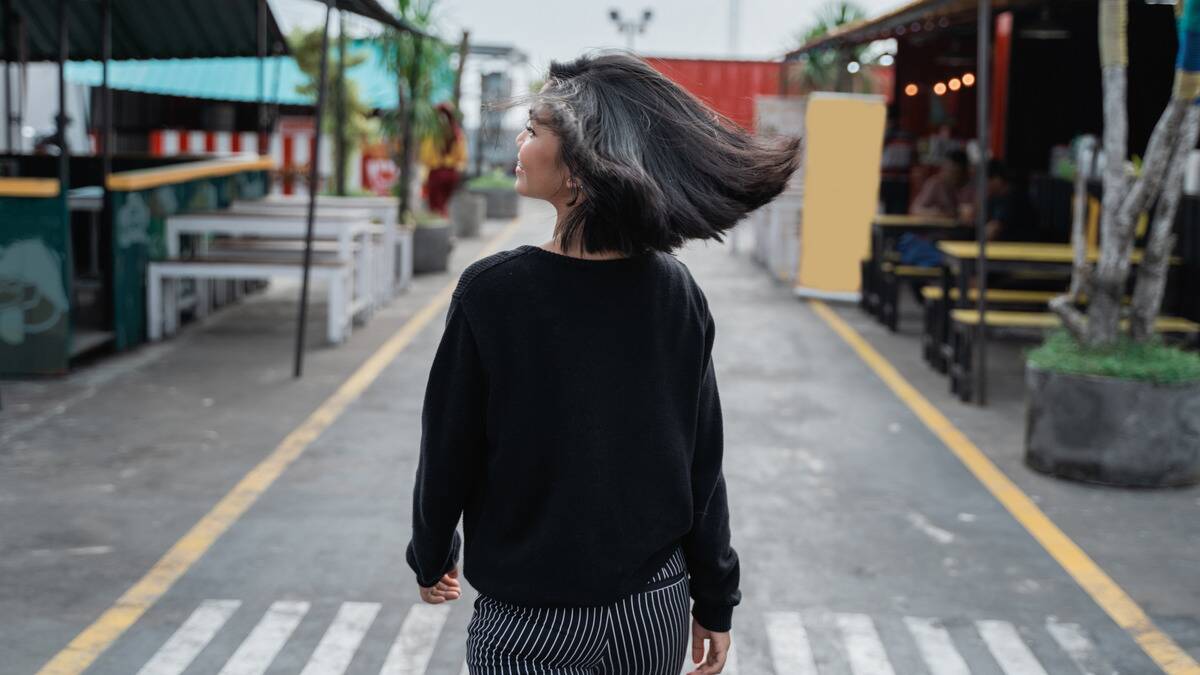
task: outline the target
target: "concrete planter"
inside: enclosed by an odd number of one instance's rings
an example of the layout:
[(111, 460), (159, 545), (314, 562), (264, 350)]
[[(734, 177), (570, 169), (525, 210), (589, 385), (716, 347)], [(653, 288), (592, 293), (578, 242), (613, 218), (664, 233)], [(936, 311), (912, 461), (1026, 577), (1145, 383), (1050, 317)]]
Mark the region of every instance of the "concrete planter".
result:
[(486, 218), (493, 219), (516, 218), (518, 208), (518, 194), (513, 188), (470, 188), (469, 192), (484, 196), (486, 200)]
[(448, 258), (454, 243), (453, 226), (449, 220), (441, 220), (433, 224), (422, 224), (413, 229), (413, 266), (412, 270), (414, 274), (445, 271), (448, 269)]
[(449, 203), (450, 218), (454, 223), (457, 236), (467, 238), (478, 236), (482, 222), (486, 219), (487, 205), (486, 197), (466, 190), (460, 190), (455, 192)]
[(1026, 365), (1026, 381), (1028, 398), (1025, 461), (1030, 468), (1064, 478), (1125, 487), (1158, 487), (1187, 485), (1200, 482), (1200, 383), (1165, 385), (1113, 378), (1067, 374)]

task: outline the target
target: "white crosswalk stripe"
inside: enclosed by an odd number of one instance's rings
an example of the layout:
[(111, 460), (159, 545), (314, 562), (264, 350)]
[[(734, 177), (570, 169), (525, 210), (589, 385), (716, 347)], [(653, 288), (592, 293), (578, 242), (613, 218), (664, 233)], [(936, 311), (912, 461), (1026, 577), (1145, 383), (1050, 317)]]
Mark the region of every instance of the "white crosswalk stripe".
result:
[(1079, 669), (1083, 675), (1117, 675), (1117, 671), (1101, 657), (1084, 629), (1080, 625), (1073, 623), (1061, 623), (1054, 617), (1048, 617), (1046, 623), (1047, 630), (1072, 661)]
[(905, 617), (905, 623), (932, 675), (970, 675), (970, 670), (955, 646), (948, 632), (937, 620), (917, 617)]
[[(940, 619), (932, 617), (881, 617), (858, 613), (841, 613), (815, 609), (803, 611), (767, 611), (763, 616), (764, 644), (736, 632), (722, 675), (739, 675), (739, 651), (762, 644), (765, 652), (749, 655), (751, 669), (764, 668), (779, 675), (828, 675), (830, 668), (855, 675), (892, 675), (926, 671), (931, 675), (965, 675), (998, 667), (1004, 675), (1048, 675), (1028, 644), (1021, 631), (1035, 631), (1053, 640), (1040, 639), (1031, 632), (1025, 636), (1041, 645), (1056, 645), (1077, 668), (1071, 675), (1116, 675), (1082, 625), (1048, 617), (1043, 626), (1018, 626), (1003, 620), (976, 620), (973, 625), (991, 657), (978, 653), (989, 664), (968, 662), (955, 644), (955, 638)], [(343, 602), (314, 647), (294, 643), (297, 628), (310, 618), (310, 602), (290, 600), (272, 603), (221, 668), (220, 675), (262, 675), (270, 671), (285, 647), (300, 654), (312, 649), (300, 675), (342, 675), (351, 664), (383, 608), (378, 602)], [(454, 606), (415, 603), (408, 607), (390, 607), (388, 612), (407, 612), (385, 655), (375, 652), (371, 658), (382, 658), (384, 663), (357, 663), (357, 668), (379, 669), (380, 675), (422, 675), (440, 669), (431, 667), (439, 642), (452, 642), (441, 649), (462, 655), (466, 644), (464, 635), (446, 635), (445, 628)], [(240, 600), (204, 600), (139, 671), (137, 675), (182, 675), (222, 630), (242, 605)], [(690, 636), (681, 673), (693, 671)], [(834, 656), (840, 662), (824, 663), (817, 655)], [(470, 675), (468, 666), (460, 659), (460, 675)], [(902, 622), (907, 629), (907, 637), (898, 625)]]
[(977, 630), (1005, 675), (1048, 675), (1025, 643), (1014, 625), (1006, 621), (982, 620), (976, 622)]
[(437, 605), (419, 604), (412, 607), (406, 617), (399, 634), (391, 648), (380, 675), (418, 675), (425, 672), (438, 637), (451, 609), (445, 602)]
[(772, 662), (776, 673), (793, 673), (797, 675), (818, 675), (809, 641), (799, 612), (768, 612), (765, 616), (765, 622)]
[(895, 675), (888, 657), (871, 617), (861, 614), (838, 614), (836, 618), (849, 659), (852, 671), (857, 675)]
[(347, 602), (341, 606), (333, 622), (322, 638), (301, 675), (341, 675), (347, 668), (363, 638), (373, 622), (381, 607), (379, 603)]
[(177, 675), (185, 670), (242, 603), (236, 600), (207, 600), (202, 603), (146, 664), (139, 671), (138, 675)]
[(308, 611), (310, 606), (308, 602), (296, 601), (280, 601), (273, 604), (223, 668), (218, 675), (260, 675), (266, 671)]

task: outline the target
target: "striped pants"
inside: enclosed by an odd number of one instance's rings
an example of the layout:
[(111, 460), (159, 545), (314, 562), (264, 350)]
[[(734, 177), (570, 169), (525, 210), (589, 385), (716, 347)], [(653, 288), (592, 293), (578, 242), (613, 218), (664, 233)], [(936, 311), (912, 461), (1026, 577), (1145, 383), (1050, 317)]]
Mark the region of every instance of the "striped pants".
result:
[(679, 675), (682, 669), (690, 632), (688, 575), (681, 547), (641, 590), (609, 605), (586, 607), (526, 607), (507, 604), (480, 593), (474, 604), (475, 611), (467, 627), (467, 664), (471, 675)]

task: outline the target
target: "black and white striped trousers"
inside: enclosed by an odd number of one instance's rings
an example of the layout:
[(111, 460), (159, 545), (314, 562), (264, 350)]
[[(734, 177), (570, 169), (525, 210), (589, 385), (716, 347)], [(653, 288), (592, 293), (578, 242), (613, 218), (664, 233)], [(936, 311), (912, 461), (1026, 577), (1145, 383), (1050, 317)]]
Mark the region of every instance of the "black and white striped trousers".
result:
[(643, 589), (609, 605), (586, 607), (525, 607), (505, 603), (480, 593), (474, 604), (475, 611), (467, 627), (467, 663), (470, 675), (679, 675), (682, 669), (690, 631), (689, 585), (684, 555), (680, 547)]

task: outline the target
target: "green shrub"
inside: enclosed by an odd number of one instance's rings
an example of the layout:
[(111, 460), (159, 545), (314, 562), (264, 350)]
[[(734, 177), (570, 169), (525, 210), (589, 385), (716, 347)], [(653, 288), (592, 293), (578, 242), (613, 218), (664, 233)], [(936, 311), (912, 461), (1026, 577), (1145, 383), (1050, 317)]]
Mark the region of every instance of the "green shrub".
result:
[(489, 173), (481, 175), (467, 182), (468, 189), (514, 189), (514, 178), (508, 175), (499, 168)]
[(1200, 354), (1165, 345), (1158, 337), (1146, 343), (1138, 343), (1123, 335), (1119, 344), (1107, 349), (1094, 349), (1080, 345), (1064, 330), (1058, 330), (1049, 335), (1044, 343), (1027, 354), (1028, 363), (1043, 369), (1073, 374), (1102, 376), (1167, 384), (1176, 384), (1200, 381)]
[(432, 225), (436, 226), (448, 223), (448, 218), (432, 211), (419, 210), (412, 213), (412, 222), (417, 226), (427, 226)]

